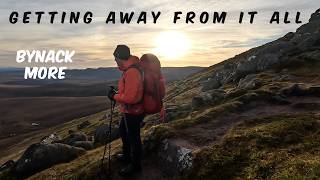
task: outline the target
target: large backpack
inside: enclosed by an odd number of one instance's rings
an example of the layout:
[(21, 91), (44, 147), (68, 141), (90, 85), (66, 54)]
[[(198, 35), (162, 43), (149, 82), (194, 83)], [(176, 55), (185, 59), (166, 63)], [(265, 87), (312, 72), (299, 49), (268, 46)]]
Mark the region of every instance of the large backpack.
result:
[(145, 114), (154, 114), (160, 112), (163, 105), (163, 100), (160, 94), (160, 78), (162, 77), (161, 72), (161, 65), (159, 60), (155, 55), (151, 54), (144, 54), (140, 59), (139, 65), (137, 65), (132, 66), (136, 68), (141, 72), (143, 79), (143, 96), (141, 102), (139, 102), (143, 104)]

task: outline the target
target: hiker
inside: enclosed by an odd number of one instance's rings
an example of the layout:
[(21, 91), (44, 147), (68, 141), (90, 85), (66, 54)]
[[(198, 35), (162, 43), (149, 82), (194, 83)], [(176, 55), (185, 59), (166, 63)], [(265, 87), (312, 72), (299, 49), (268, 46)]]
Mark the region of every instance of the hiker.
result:
[(125, 45), (118, 45), (113, 54), (118, 67), (124, 73), (118, 83), (118, 92), (114, 91), (109, 91), (108, 96), (110, 99), (115, 101), (120, 104), (120, 111), (124, 114), (120, 122), (119, 130), (122, 141), (122, 154), (118, 154), (117, 158), (127, 164), (127, 166), (120, 170), (119, 174), (123, 176), (129, 176), (142, 170), (141, 164), (142, 148), (140, 133), (140, 125), (146, 115), (161, 112), (161, 117), (164, 118), (164, 109), (162, 103), (165, 93), (165, 86), (164, 79), (161, 74), (161, 67), (160, 62), (157, 57), (151, 54), (144, 54), (139, 61), (138, 57), (131, 55), (129, 47)]

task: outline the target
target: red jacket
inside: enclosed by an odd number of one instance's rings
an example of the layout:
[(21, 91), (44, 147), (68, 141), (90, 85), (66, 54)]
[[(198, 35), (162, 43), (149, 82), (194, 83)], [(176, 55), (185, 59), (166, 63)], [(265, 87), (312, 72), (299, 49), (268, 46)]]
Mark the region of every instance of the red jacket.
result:
[[(114, 98), (121, 106), (120, 109), (121, 112), (131, 114), (137, 115), (142, 114), (144, 113), (144, 109), (142, 101), (141, 101), (143, 97), (143, 78), (140, 71), (136, 68), (128, 68), (134, 64), (139, 63), (139, 58), (135, 56), (131, 56), (119, 69), (124, 72), (121, 78), (118, 83), (118, 94), (115, 95)], [(161, 77), (160, 82), (160, 96), (164, 97), (165, 93), (165, 83), (163, 77)]]
[(114, 98), (121, 106), (120, 109), (121, 112), (131, 114), (142, 114), (143, 112), (143, 104), (138, 102), (142, 101), (141, 100), (143, 96), (143, 81), (142, 76), (138, 69), (136, 68), (129, 68), (130, 66), (134, 64), (139, 63), (139, 58), (135, 56), (131, 56), (119, 69), (124, 72), (121, 78), (118, 83), (118, 94), (115, 95)]

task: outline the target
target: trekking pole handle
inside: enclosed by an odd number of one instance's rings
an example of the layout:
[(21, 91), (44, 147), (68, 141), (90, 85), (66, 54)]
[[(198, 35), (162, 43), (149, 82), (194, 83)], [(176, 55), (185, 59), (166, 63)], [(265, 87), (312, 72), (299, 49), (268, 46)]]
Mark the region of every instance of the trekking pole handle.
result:
[(113, 86), (109, 86), (110, 90), (116, 93), (117, 93), (117, 91), (115, 87)]

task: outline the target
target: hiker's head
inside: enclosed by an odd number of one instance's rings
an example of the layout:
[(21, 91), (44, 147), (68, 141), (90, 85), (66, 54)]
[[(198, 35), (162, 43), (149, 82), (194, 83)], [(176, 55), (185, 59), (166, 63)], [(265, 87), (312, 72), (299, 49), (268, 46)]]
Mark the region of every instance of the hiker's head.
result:
[(130, 50), (128, 46), (124, 45), (117, 45), (117, 46), (113, 54), (115, 58), (115, 60), (118, 66), (120, 66), (128, 60), (130, 56)]

